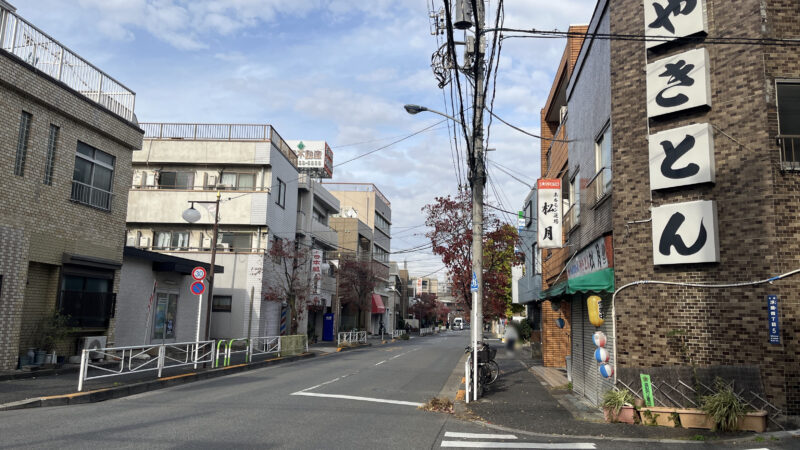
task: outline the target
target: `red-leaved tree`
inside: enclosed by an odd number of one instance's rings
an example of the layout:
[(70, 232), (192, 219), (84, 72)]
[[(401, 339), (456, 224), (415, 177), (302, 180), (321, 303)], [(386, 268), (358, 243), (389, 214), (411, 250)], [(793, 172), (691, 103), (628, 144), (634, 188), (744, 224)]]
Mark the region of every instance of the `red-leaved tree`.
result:
[(264, 300), (283, 303), (285, 301), (290, 309), (291, 318), (290, 325), (290, 334), (297, 334), (299, 321), (307, 312), (308, 307), (307, 302), (312, 282), (310, 268), (310, 253), (308, 249), (292, 240), (275, 240), (269, 250), (268, 255), (269, 259), (265, 265), (265, 283), (263, 294)]
[(371, 261), (362, 261), (353, 256), (344, 256), (340, 259), (339, 274), (339, 291), (342, 307), (357, 312), (357, 328), (363, 328), (362, 319), (363, 311), (371, 310), (371, 297), (377, 282), (377, 278)]
[[(434, 202), (421, 208), (426, 217), (425, 224), (432, 229), (425, 235), (431, 240), (433, 253), (441, 257), (451, 277), (452, 293), (457, 302), (467, 313), (471, 313), (472, 299), (470, 288), (472, 273), (472, 226), (471, 193), (465, 189), (454, 196), (437, 197)], [(511, 266), (514, 256), (514, 247), (518, 239), (516, 229), (507, 224), (502, 224), (492, 213), (488, 213), (484, 219), (484, 231), (483, 310), (485, 319), (504, 317), (508, 306), (511, 302)]]
[(413, 314), (420, 319), (420, 327), (424, 323), (429, 323), (435, 321), (438, 302), (437, 301), (437, 295), (432, 293), (423, 293), (412, 301), (414, 302), (409, 308), (409, 312)]

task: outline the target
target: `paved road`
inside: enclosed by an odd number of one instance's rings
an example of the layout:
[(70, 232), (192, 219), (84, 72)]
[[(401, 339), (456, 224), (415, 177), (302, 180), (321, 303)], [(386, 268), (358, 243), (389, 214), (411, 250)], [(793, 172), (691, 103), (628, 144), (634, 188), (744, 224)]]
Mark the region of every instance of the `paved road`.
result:
[(651, 448), (655, 445), (570, 438), (554, 438), (497, 430), (442, 414), (430, 413), (417, 409), (417, 405), (438, 394), (457, 365), (467, 338), (466, 331), (320, 357), (99, 403), (86, 405), (0, 412), (0, 448), (294, 448), (481, 448)]

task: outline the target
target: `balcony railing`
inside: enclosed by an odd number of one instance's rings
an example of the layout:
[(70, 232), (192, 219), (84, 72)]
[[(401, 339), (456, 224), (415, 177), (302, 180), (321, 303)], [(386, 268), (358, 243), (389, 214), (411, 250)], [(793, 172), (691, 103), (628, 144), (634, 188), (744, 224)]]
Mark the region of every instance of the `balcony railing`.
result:
[(569, 231), (579, 224), (579, 208), (577, 202), (571, 205), (568, 209), (564, 215), (563, 220), (564, 228)]
[(135, 93), (48, 35), (13, 12), (0, 6), (0, 48), (16, 56), (45, 74), (59, 81), (126, 120), (134, 121)]
[(269, 141), (297, 168), (297, 155), (276, 131), (272, 126), (264, 124), (210, 124), (188, 123), (141, 123), (140, 127), (145, 131), (145, 139), (170, 139), (232, 141)]
[(598, 171), (595, 175), (589, 182), (587, 186), (587, 191), (590, 196), (588, 204), (591, 207), (595, 205), (601, 200), (610, 194), (611, 190), (611, 169), (605, 167)]
[(113, 194), (107, 191), (99, 189), (89, 185), (73, 180), (71, 195), (71, 199), (72, 201), (108, 211), (111, 209), (111, 205)]
[(800, 171), (800, 135), (780, 135), (777, 139), (780, 146), (781, 166), (782, 170), (795, 171)]

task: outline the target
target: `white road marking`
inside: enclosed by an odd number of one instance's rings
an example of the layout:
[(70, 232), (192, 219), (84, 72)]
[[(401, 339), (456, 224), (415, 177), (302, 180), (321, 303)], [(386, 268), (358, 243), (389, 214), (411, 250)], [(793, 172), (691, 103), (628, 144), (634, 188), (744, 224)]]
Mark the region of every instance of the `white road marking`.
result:
[(383, 360), (383, 361), (376, 363), (375, 366), (377, 366), (385, 363), (386, 361), (387, 363), (387, 360)]
[(471, 433), (449, 432), (445, 432), (445, 437), (460, 438), (466, 438), (489, 439), (517, 439), (516, 435), (506, 434), (499, 434), (477, 433)]
[(300, 391), (290, 394), (292, 395), (331, 398), (343, 399), (361, 401), (402, 405), (418, 407), (423, 405), (423, 403), (384, 399), (345, 395), (325, 394)]
[(515, 442), (491, 442), (469, 441), (442, 441), (441, 447), (472, 448), (515, 448), (538, 449), (564, 449), (589, 450), (597, 448), (594, 443), (537, 443)]
[(322, 386), (335, 382), (343, 378), (344, 377), (337, 377), (337, 378), (311, 387), (305, 389), (299, 392), (303, 392), (315, 389)]

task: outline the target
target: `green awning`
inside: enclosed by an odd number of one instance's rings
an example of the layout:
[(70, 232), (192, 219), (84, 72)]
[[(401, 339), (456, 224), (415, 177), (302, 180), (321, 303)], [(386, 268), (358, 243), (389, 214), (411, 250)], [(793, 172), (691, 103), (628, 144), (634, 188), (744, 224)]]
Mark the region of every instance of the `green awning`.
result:
[(567, 281), (565, 281), (555, 285), (548, 289), (544, 290), (541, 294), (541, 298), (544, 299), (553, 298), (564, 294), (567, 290)]
[(613, 293), (614, 289), (614, 268), (609, 268), (594, 272), (572, 279), (559, 283), (548, 289), (541, 292), (541, 299), (547, 299), (557, 297), (566, 294), (593, 292), (606, 292)]
[(607, 268), (605, 269), (590, 273), (567, 281), (567, 287), (566, 291), (568, 294), (592, 292), (606, 292), (613, 293), (614, 289), (614, 268)]

